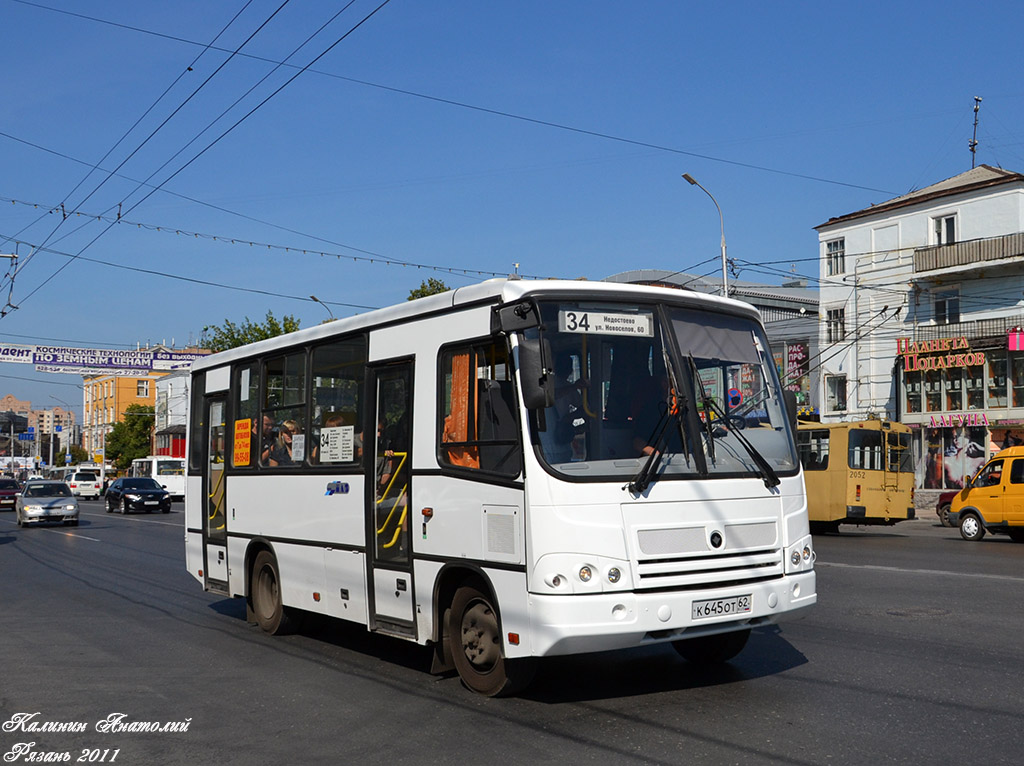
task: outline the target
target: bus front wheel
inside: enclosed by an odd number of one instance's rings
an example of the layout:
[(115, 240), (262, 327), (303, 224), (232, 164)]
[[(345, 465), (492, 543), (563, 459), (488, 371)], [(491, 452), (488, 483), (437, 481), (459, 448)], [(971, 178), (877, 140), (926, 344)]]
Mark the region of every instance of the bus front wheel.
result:
[(971, 514), (962, 517), (960, 525), (960, 532), (963, 539), (970, 541), (980, 541), (984, 536), (986, 531), (984, 526), (976, 515)]
[(489, 597), (472, 586), (463, 586), (456, 591), (449, 612), (448, 638), (451, 657), (462, 681), (470, 690), (488, 697), (508, 696), (524, 689), (532, 679), (535, 672), (535, 661), (531, 658), (509, 660), (502, 655), (501, 632), (496, 611)]
[(281, 594), (280, 578), (275, 558), (269, 551), (261, 551), (256, 557), (252, 571), (250, 589), (250, 596), (252, 603), (252, 609), (257, 622), (264, 631), (272, 635), (279, 635), (291, 632), (293, 628), (293, 622), (288, 611), (283, 605)]
[(747, 629), (723, 634), (718, 634), (674, 641), (673, 646), (680, 655), (688, 661), (695, 664), (703, 665), (724, 663), (738, 655), (746, 645), (751, 631)]

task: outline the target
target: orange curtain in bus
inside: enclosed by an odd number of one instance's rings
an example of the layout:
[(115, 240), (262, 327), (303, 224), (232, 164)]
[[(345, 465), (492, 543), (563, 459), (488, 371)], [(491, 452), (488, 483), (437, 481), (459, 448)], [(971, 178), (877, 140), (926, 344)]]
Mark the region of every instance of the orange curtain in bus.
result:
[[(470, 352), (452, 356), (451, 397), (451, 410), (444, 423), (443, 442), (460, 443), (476, 439), (476, 434), (469, 435), (470, 392), (473, 392), (473, 412), (477, 413), (476, 388), (475, 381), (471, 380), (472, 367), (470, 363)], [(479, 450), (477, 446), (452, 446), (446, 448), (451, 465), (473, 468), (479, 468)]]

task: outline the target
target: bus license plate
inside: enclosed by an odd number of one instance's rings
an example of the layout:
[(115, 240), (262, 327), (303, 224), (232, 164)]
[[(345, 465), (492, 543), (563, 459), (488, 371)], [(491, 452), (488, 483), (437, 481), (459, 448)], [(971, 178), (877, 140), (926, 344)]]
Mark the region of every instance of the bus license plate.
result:
[(712, 617), (724, 616), (747, 613), (751, 612), (751, 594), (728, 598), (699, 601), (692, 604), (692, 619), (696, 620)]

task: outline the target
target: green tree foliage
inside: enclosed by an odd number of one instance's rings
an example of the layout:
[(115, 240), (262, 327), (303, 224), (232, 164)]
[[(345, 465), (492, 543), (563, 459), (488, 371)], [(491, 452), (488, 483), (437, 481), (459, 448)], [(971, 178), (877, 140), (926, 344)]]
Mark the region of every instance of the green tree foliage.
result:
[[(78, 445), (72, 444), (70, 447), (70, 453), (72, 458), (71, 463), (76, 465), (82, 463), (91, 462), (91, 457), (85, 449)], [(55, 461), (56, 465), (63, 465), (63, 457), (59, 458), (55, 456)]]
[(222, 351), (265, 339), (296, 331), (301, 327), (298, 319), (291, 315), (284, 315), (279, 321), (269, 310), (263, 323), (254, 322), (247, 317), (240, 325), (226, 319), (222, 325), (208, 325), (203, 328), (201, 343), (205, 347), (217, 352)]
[(425, 281), (423, 281), (419, 287), (410, 291), (408, 300), (414, 300), (420, 298), (445, 292), (452, 289), (442, 281), (434, 278), (429, 278)]
[(150, 453), (151, 435), (154, 419), (154, 407), (135, 404), (126, 407), (123, 421), (115, 424), (112, 431), (107, 435), (105, 451), (106, 460), (115, 464), (119, 470), (126, 470), (134, 459), (145, 457)]

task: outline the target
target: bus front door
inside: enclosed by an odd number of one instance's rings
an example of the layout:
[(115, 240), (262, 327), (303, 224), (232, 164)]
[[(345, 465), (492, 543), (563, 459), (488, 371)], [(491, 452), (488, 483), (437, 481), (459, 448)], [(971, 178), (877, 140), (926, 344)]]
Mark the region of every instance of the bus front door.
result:
[(412, 363), (404, 362), (374, 368), (370, 372), (375, 401), (372, 439), (363, 439), (373, 458), (367, 462), (366, 500), (370, 595), (372, 602), (372, 630), (411, 636), (415, 630), (413, 603), (410, 526), (412, 406)]
[(223, 397), (211, 397), (206, 399), (207, 416), (206, 443), (206, 469), (204, 479), (204, 518), (203, 529), (206, 564), (205, 568), (207, 590), (228, 593), (228, 575), (226, 537), (226, 521), (225, 452), (226, 442), (225, 401)]

